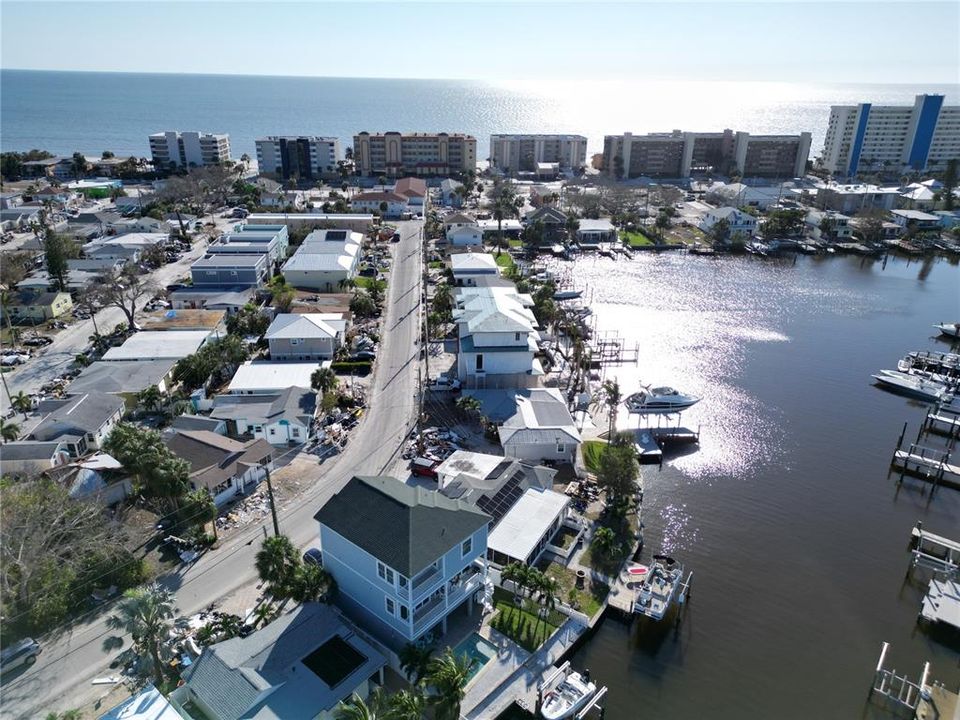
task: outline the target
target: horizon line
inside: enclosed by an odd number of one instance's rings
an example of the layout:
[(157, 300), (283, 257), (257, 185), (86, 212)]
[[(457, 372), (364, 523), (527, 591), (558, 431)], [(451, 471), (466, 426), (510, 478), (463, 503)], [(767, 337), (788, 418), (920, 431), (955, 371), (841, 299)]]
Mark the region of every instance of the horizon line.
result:
[[(467, 77), (429, 77), (373, 76), (317, 75), (293, 74), (255, 73), (197, 72), (178, 72), (154, 70), (92, 70), (8, 67), (0, 67), (0, 72), (12, 71), (17, 72), (88, 74), (147, 75), (201, 77), (237, 77), (354, 80), (430, 81), (443, 82), (473, 82), (495, 84), (500, 81), (491, 78)], [(815, 81), (811, 80), (791, 81), (781, 79), (771, 80), (759, 79), (751, 80), (702, 79), (667, 77), (656, 77), (643, 80), (657, 82), (724, 82), (796, 85), (828, 85), (900, 86), (935, 85), (951, 86), (960, 89), (960, 82), (952, 81), (935, 80), (888, 82), (846, 80), (842, 81)]]

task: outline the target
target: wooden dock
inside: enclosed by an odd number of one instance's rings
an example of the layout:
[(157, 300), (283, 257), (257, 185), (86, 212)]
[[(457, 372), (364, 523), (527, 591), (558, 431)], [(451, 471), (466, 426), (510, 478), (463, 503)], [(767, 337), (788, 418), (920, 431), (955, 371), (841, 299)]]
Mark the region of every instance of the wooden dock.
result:
[(919, 567), (931, 570), (951, 578), (960, 576), (960, 542), (932, 533), (923, 530), (922, 522), (918, 522), (911, 532), (911, 550), (913, 557), (910, 568)]
[(950, 454), (945, 451), (922, 447), (912, 443), (909, 449), (896, 449), (891, 464), (894, 470), (900, 470), (900, 483), (905, 475), (909, 475), (931, 483), (934, 487), (943, 486), (960, 489), (960, 466), (950, 463)]
[(876, 704), (880, 701), (890, 710), (900, 713), (907, 713), (916, 720), (955, 720), (960, 714), (960, 695), (945, 688), (943, 683), (931, 680), (931, 667), (929, 661), (924, 664), (919, 682), (911, 681), (907, 675), (899, 675), (896, 670), (886, 668), (887, 657), (890, 647), (888, 643), (884, 641), (868, 695), (868, 702)]
[(950, 438), (955, 438), (960, 437), (960, 407), (952, 405), (939, 405), (928, 412), (923, 427), (924, 431), (945, 435)]
[(643, 425), (636, 428), (632, 428), (626, 431), (634, 434), (634, 448), (641, 465), (657, 464), (662, 466), (663, 458), (663, 448), (671, 445), (699, 443), (700, 437), (700, 429), (694, 430), (680, 426), (659, 426)]

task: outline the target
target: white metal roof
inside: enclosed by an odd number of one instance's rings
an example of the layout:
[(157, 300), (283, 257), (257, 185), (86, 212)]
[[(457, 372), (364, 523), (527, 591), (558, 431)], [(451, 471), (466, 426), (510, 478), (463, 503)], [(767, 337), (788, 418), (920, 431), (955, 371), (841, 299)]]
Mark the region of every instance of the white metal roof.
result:
[(238, 368), (228, 388), (229, 393), (241, 393), (255, 391), (281, 390), (290, 387), (311, 387), (310, 378), (314, 371), (330, 363), (323, 364), (316, 362), (298, 363), (259, 361), (247, 361)]
[(168, 330), (166, 331), (141, 331), (128, 338), (121, 346), (112, 348), (103, 355), (102, 361), (129, 360), (179, 359), (194, 353), (210, 337), (210, 332), (205, 330)]
[(497, 273), (497, 268), (496, 261), (492, 254), (485, 253), (464, 253), (451, 256), (451, 266), (454, 273), (463, 272), (484, 272)]
[(276, 316), (264, 336), (267, 339), (314, 338), (333, 338), (339, 332), (343, 333), (346, 323), (341, 313), (283, 313)]
[(527, 560), (551, 525), (569, 504), (571, 498), (552, 490), (529, 488), (517, 502), (503, 517), (488, 537), (488, 548), (522, 561)]

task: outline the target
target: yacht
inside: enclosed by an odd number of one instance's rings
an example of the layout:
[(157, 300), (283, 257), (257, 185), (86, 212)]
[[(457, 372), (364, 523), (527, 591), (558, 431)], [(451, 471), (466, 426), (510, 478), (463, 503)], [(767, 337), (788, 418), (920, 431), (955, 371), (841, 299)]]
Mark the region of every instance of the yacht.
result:
[(658, 621), (664, 618), (682, 585), (683, 566), (672, 558), (661, 555), (654, 555), (654, 562), (641, 577), (643, 578), (634, 603), (634, 612)]
[(953, 338), (960, 338), (960, 323), (940, 323), (934, 325), (942, 335)]
[(629, 412), (641, 414), (667, 414), (681, 412), (699, 402), (700, 398), (682, 394), (674, 388), (665, 386), (661, 387), (646, 388), (627, 397), (624, 402)]
[(948, 402), (952, 400), (952, 395), (944, 384), (903, 372), (886, 370), (881, 370), (878, 374), (871, 376), (883, 387), (897, 393), (932, 402)]
[(545, 696), (541, 711), (542, 717), (546, 720), (560, 720), (573, 717), (587, 704), (596, 691), (596, 684), (589, 681), (577, 672), (571, 672), (559, 685)]

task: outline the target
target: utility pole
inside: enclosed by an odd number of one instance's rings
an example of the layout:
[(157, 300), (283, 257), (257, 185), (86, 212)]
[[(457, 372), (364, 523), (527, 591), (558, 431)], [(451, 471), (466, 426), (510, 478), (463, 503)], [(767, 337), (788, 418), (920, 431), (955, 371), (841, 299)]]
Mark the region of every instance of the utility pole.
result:
[(271, 512), (274, 531), (275, 536), (279, 536), (280, 532), (272, 484), (270, 471), (269, 467), (266, 467), (266, 478), (270, 508)]
[(421, 274), (421, 293), (423, 324), (423, 341), (422, 345), (424, 352), (425, 375), (428, 383), (430, 376), (429, 366), (430, 344), (429, 309), (427, 304), (428, 270), (426, 259), (426, 242), (424, 228), (426, 226), (421, 226), (420, 233), (420, 252)]

